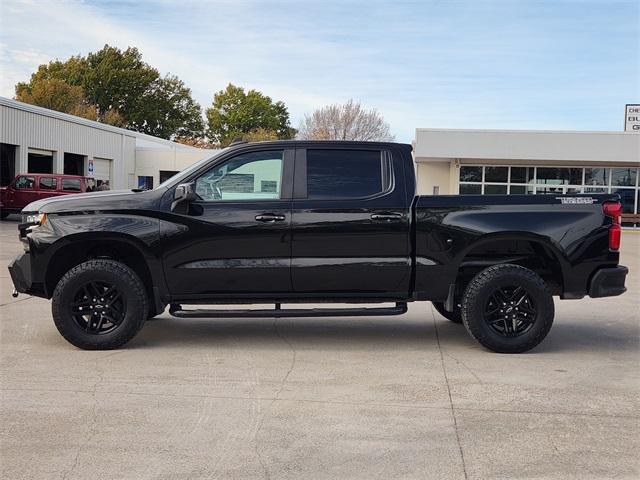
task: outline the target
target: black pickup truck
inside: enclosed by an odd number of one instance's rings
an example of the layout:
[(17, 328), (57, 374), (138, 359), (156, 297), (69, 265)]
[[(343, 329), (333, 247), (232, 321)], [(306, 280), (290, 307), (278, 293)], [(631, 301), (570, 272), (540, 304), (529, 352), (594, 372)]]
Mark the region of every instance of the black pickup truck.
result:
[[(621, 206), (617, 195), (416, 196), (416, 183), (410, 145), (392, 143), (282, 141), (234, 145), (192, 166), (152, 190), (89, 193), (33, 202), (23, 210), (19, 232), (26, 251), (8, 267), (17, 292), (52, 299), (53, 320), (62, 335), (72, 344), (85, 349), (116, 349), (135, 336), (146, 319), (162, 313), (168, 304), (170, 314), (177, 317), (277, 317), (383, 315), (403, 314), (411, 301), (431, 301), (439, 313), (454, 322), (463, 323), (470, 334), (487, 348), (499, 352), (523, 352), (536, 346), (550, 330), (554, 315), (553, 295), (565, 299), (622, 295), (627, 269), (619, 263)], [(181, 305), (239, 304), (273, 303), (274, 309), (185, 308)], [(281, 304), (298, 304), (322, 302), (352, 304), (343, 308), (281, 308)], [(366, 302), (392, 306), (361, 307)]]

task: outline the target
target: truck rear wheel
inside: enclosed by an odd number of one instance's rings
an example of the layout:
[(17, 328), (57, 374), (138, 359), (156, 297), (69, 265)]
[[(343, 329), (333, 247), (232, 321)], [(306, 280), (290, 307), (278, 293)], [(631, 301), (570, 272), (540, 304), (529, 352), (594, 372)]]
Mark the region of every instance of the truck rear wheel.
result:
[(519, 353), (527, 351), (539, 344), (547, 335), (552, 325), (554, 316), (554, 305), (553, 298), (547, 286), (540, 276), (528, 269), (517, 265), (502, 264), (489, 267), (477, 274), (468, 285), (462, 300), (462, 318), (467, 331), (481, 344), (492, 351), (502, 353)]
[(52, 302), (53, 319), (58, 330), (65, 339), (77, 347), (88, 350), (105, 350), (118, 348), (133, 338), (141, 328), (148, 314), (148, 305), (147, 296), (143, 283), (135, 272), (127, 266), (117, 261), (106, 259), (96, 259), (79, 264), (67, 272), (58, 283), (54, 291)]
[(451, 321), (455, 323), (462, 324), (461, 307), (460, 303), (455, 302), (453, 311), (451, 312), (447, 311), (444, 307), (444, 302), (432, 302), (433, 306), (439, 314)]

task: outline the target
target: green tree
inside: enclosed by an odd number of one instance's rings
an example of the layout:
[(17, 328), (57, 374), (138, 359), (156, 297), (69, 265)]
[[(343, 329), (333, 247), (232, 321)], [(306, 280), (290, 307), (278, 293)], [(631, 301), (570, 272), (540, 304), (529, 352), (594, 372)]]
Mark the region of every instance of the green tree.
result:
[(54, 78), (41, 80), (31, 86), (24, 84), (19, 84), (16, 88), (16, 99), (23, 102), (40, 106), (62, 112), (72, 114), (93, 120), (97, 120), (97, 110), (95, 106), (87, 102), (82, 88), (78, 86), (72, 86), (63, 80)]
[(225, 89), (214, 94), (213, 104), (206, 112), (208, 123), (208, 137), (222, 146), (227, 145), (237, 138), (247, 137), (254, 139), (290, 139), (295, 135), (295, 129), (291, 128), (288, 110), (282, 101), (273, 102), (271, 98), (255, 90), (247, 91), (230, 83)]
[(113, 122), (130, 129), (164, 138), (183, 137), (201, 137), (204, 132), (204, 125), (200, 107), (193, 99), (190, 91), (181, 80), (171, 75), (161, 76), (158, 70), (144, 62), (140, 53), (136, 48), (130, 47), (123, 51), (115, 47), (105, 45), (100, 51), (89, 53), (86, 57), (78, 56), (72, 57), (65, 61), (55, 60), (46, 65), (41, 65), (28, 82), (16, 85), (16, 98), (20, 97), (20, 91), (32, 91), (41, 82), (56, 80), (61, 80), (74, 87), (80, 87), (83, 92), (85, 103), (96, 106), (96, 120), (108, 123)]

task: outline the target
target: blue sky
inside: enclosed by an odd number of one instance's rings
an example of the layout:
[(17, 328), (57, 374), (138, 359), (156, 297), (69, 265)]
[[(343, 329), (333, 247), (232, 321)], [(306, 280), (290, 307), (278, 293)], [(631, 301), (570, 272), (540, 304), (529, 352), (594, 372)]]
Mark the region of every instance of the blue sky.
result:
[(213, 93), (231, 83), (259, 90), (288, 105), (294, 127), (313, 108), (353, 98), (383, 113), (398, 141), (411, 141), (416, 127), (596, 130), (622, 130), (624, 103), (640, 103), (640, 0), (521, 0), (417, 1), (365, 1), (269, 2), (240, 1), (28, 0), (1, 0), (0, 5), (0, 96), (12, 96), (15, 82), (27, 79), (38, 64), (101, 48), (106, 43), (121, 47), (138, 46), (147, 62), (184, 80), (204, 109), (211, 103)]

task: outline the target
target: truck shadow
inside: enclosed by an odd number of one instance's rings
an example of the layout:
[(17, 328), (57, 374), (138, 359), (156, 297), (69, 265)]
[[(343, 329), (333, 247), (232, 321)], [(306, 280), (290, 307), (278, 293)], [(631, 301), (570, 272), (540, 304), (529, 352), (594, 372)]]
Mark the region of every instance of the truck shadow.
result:
[[(274, 323), (274, 319), (179, 319), (163, 316), (146, 323), (139, 335), (129, 344), (129, 348), (151, 348), (161, 346), (227, 346), (231, 343), (248, 348), (288, 348), (287, 341), (299, 348), (329, 349), (374, 348), (393, 349), (410, 347), (414, 348), (437, 349), (437, 337), (433, 322), (429, 315), (419, 320), (411, 317), (381, 318), (305, 318), (279, 319)], [(579, 351), (607, 352), (636, 351), (640, 348), (640, 333), (636, 324), (622, 321), (598, 325), (576, 321), (559, 319), (554, 325), (546, 339), (528, 354), (537, 354)], [(464, 327), (437, 317), (437, 332), (442, 349), (471, 349), (484, 350), (466, 331)]]
[(217, 345), (224, 345), (228, 347), (230, 343), (247, 348), (289, 348), (286, 341), (301, 347), (325, 348), (330, 347), (349, 349), (348, 345), (374, 345), (379, 346), (384, 343), (389, 345), (402, 346), (413, 345), (418, 347), (435, 341), (435, 335), (431, 324), (414, 321), (409, 322), (363, 318), (356, 319), (350, 318), (307, 318), (279, 319), (275, 322), (271, 319), (173, 319), (164, 316), (146, 323), (139, 335), (131, 343), (132, 347), (140, 346), (151, 347), (159, 346), (196, 345), (210, 345), (213, 349)]

